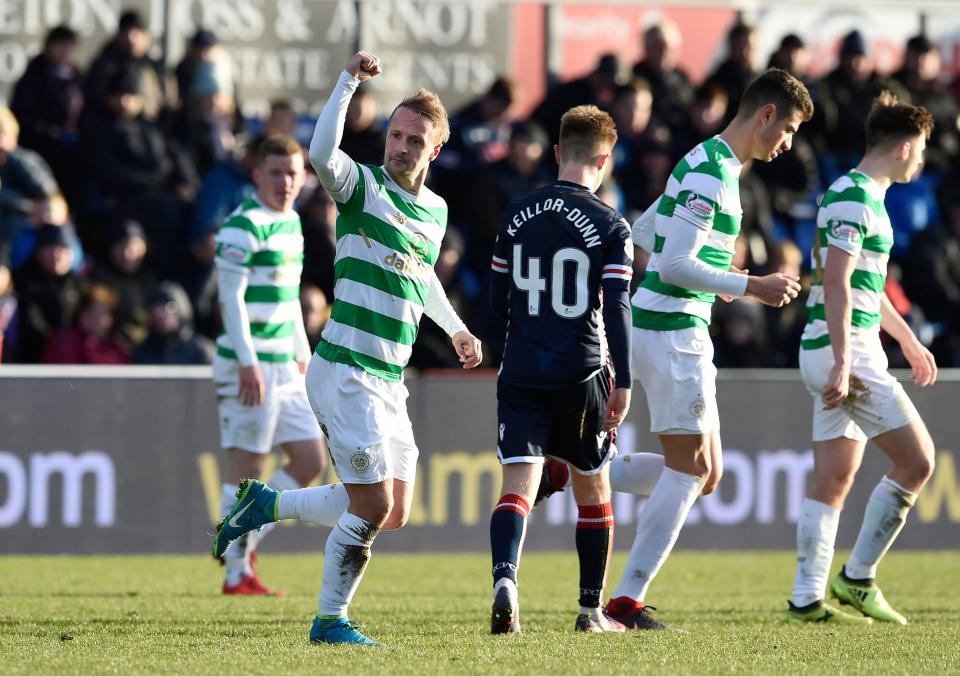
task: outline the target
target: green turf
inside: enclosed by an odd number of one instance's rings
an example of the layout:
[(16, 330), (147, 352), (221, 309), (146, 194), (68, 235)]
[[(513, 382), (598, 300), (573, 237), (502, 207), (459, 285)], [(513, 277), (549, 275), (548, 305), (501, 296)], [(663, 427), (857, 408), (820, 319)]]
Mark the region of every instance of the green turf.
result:
[[(886, 625), (861, 628), (785, 625), (781, 620), (795, 567), (791, 553), (676, 553), (666, 565), (648, 601), (659, 608), (657, 616), (672, 626), (671, 632), (586, 635), (571, 632), (576, 612), (576, 556), (572, 553), (526, 555), (521, 572), (522, 636), (489, 636), (489, 563), (486, 555), (376, 555), (351, 611), (373, 637), (388, 645), (378, 650), (308, 645), (307, 635), (315, 607), (321, 568), (321, 555), (261, 555), (263, 580), (290, 593), (285, 599), (225, 598), (218, 593), (220, 570), (208, 557), (0, 557), (0, 673), (308, 673), (505, 673), (565, 673), (712, 672), (920, 673), (960, 671), (960, 553), (892, 553), (882, 566), (880, 582), (889, 600), (912, 620), (908, 627)], [(615, 576), (622, 568), (623, 554), (612, 563)]]

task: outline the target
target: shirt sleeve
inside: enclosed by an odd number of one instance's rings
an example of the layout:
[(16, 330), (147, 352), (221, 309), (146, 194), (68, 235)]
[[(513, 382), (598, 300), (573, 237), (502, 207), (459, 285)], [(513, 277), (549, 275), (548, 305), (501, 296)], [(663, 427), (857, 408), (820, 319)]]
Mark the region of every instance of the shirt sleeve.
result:
[(689, 223), (703, 230), (711, 230), (717, 213), (724, 202), (726, 195), (726, 189), (721, 179), (691, 169), (684, 177), (681, 183), (673, 210), (673, 218)]
[(851, 256), (858, 256), (865, 240), (869, 236), (876, 233), (871, 230), (876, 228), (866, 206), (858, 203), (845, 202), (828, 207), (826, 226), (826, 238), (829, 246), (835, 246)]
[(508, 301), (510, 278), (510, 247), (513, 237), (507, 221), (501, 228), (497, 237), (491, 262), (491, 268), (493, 272), (490, 283), (490, 304), (495, 316), (505, 323), (508, 319)]
[(233, 216), (223, 223), (215, 237), (216, 247), (215, 261), (218, 269), (227, 269), (246, 274), (252, 264), (253, 253), (257, 250), (258, 242), (252, 231), (254, 226), (245, 216)]
[(660, 278), (665, 283), (697, 291), (740, 297), (745, 294), (748, 279), (747, 275), (732, 272), (712, 267), (696, 257), (710, 233), (681, 219), (672, 223), (669, 236), (665, 240), (658, 264)]
[(449, 302), (441, 283), (434, 270), (433, 270), (424, 306), (424, 313), (447, 333), (451, 337), (460, 332), (468, 330), (466, 326)]
[(631, 240), (630, 229), (626, 221), (622, 219), (613, 229), (605, 251), (603, 272), (601, 278), (601, 284), (603, 291), (603, 319), (611, 359), (613, 363), (615, 388), (630, 388), (632, 380), (630, 357), (630, 339), (631, 313), (629, 301), (629, 286), (632, 275), (633, 255), (633, 244)]
[(330, 193), (334, 200), (339, 203), (347, 203), (359, 185), (359, 166), (339, 148), (342, 139), (347, 107), (359, 83), (358, 79), (344, 71), (338, 79), (317, 121), (309, 149), (309, 157), (321, 183)]
[(656, 200), (634, 221), (631, 231), (631, 237), (634, 245), (641, 248), (650, 253), (654, 252), (656, 234), (655, 229), (656, 214), (662, 200), (662, 196)]

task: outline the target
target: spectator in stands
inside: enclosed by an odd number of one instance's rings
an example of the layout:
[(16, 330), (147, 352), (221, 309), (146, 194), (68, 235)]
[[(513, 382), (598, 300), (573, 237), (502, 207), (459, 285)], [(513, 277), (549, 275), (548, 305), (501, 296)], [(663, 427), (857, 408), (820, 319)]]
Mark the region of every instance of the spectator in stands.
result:
[(4, 247), (0, 244), (0, 362), (17, 362), (19, 330), (18, 300), (14, 290), (11, 269), (4, 253)]
[(18, 121), (9, 109), (0, 107), (0, 241), (12, 242), (24, 231), (41, 223), (46, 198), (59, 192), (55, 178), (48, 164), (38, 153), (19, 145), (20, 127)]
[(128, 217), (138, 221), (146, 230), (155, 269), (162, 278), (171, 275), (181, 239), (180, 231), (185, 207), (194, 197), (197, 185), (196, 171), (191, 161), (160, 129), (143, 115), (143, 100), (137, 75), (132, 72), (121, 72), (116, 74), (108, 87), (106, 113), (91, 129), (89, 146), (90, 154), (89, 163), (100, 195), (108, 211), (118, 218)]
[[(899, 97), (908, 100), (902, 87), (875, 72), (866, 39), (860, 31), (854, 30), (847, 34), (842, 41), (837, 68), (821, 80), (819, 87), (819, 100), (816, 105), (822, 111), (824, 147), (818, 148), (819, 153), (836, 153), (838, 166), (855, 165), (864, 152), (866, 144), (865, 121), (875, 98), (885, 89), (889, 89)], [(826, 182), (832, 180), (832, 176), (824, 176)]]
[(256, 193), (251, 174), (254, 167), (258, 140), (241, 141), (235, 153), (226, 159), (217, 163), (204, 176), (195, 201), (192, 206), (187, 235), (188, 242), (195, 241), (204, 234), (216, 230), (234, 208)]
[(38, 231), (37, 246), (30, 261), (13, 273), (19, 301), (20, 331), (20, 360), (27, 363), (38, 363), (48, 337), (56, 330), (70, 326), (85, 283), (71, 271), (73, 255), (63, 229), (54, 225), (44, 225)]
[(736, 113), (742, 95), (747, 86), (757, 75), (755, 67), (758, 44), (758, 38), (755, 26), (739, 21), (729, 31), (727, 37), (727, 58), (712, 72), (707, 81), (719, 85), (727, 94), (727, 106), (724, 116), (724, 122), (731, 120)]
[(644, 32), (643, 41), (644, 46), (643, 59), (634, 66), (633, 72), (634, 76), (643, 79), (649, 84), (653, 99), (653, 113), (674, 132), (685, 124), (688, 108), (694, 100), (695, 91), (687, 74), (678, 66), (682, 37), (675, 23), (665, 19), (652, 25)]
[(809, 88), (808, 70), (810, 61), (810, 56), (802, 39), (793, 32), (783, 37), (779, 46), (770, 56), (768, 68), (778, 68), (784, 70), (802, 81)]
[(215, 348), (212, 342), (205, 337), (194, 334), (192, 323), (192, 310), (187, 295), (181, 286), (173, 282), (163, 282), (152, 295), (149, 302), (150, 329), (146, 340), (134, 351), (134, 361), (139, 364), (183, 365), (198, 365), (211, 363)]
[(237, 136), (242, 129), (242, 120), (239, 115), (234, 94), (235, 88), (229, 56), (221, 48), (216, 48), (203, 60), (196, 64), (182, 109), (178, 112), (174, 123), (175, 133), (181, 144), (189, 153), (199, 175), (203, 176), (217, 163), (230, 159), (237, 144)]
[(773, 214), (770, 194), (765, 184), (754, 170), (758, 162), (748, 161), (742, 164), (739, 185), (739, 195), (742, 212), (740, 227), (740, 237), (745, 240), (747, 247), (747, 260), (745, 266), (736, 266), (754, 269), (767, 265), (769, 256), (769, 248), (777, 239), (774, 231)]
[(264, 138), (275, 135), (280, 135), (295, 136), (297, 118), (296, 113), (291, 102), (286, 99), (277, 99), (270, 102), (270, 107), (268, 115), (264, 122), (262, 136)]
[(768, 338), (763, 306), (754, 300), (737, 300), (730, 303), (720, 303), (715, 308), (711, 329), (715, 352), (714, 363), (719, 368), (763, 368), (771, 365), (768, 347)]
[(301, 292), (300, 299), (305, 329), (311, 351), (315, 350), (320, 340), (322, 332), (330, 315), (330, 306), (327, 297), (321, 289), (311, 284), (301, 284)]
[(61, 328), (53, 332), (47, 340), (43, 351), (42, 362), (48, 364), (89, 364), (110, 365), (127, 364), (131, 362), (130, 357), (124, 346), (114, 331), (114, 314), (116, 306), (116, 295), (109, 287), (99, 284), (92, 284), (82, 294), (71, 326)]
[(497, 77), (484, 94), (470, 102), (454, 114), (450, 119), (451, 131), (450, 141), (444, 149), (444, 155), (453, 151), (450, 161), (470, 167), (475, 167), (492, 163), (504, 157), (511, 123), (514, 119), (512, 111), (517, 96), (515, 83), (507, 77)]
[(626, 207), (620, 209), (630, 222), (646, 209), (665, 189), (667, 179), (673, 167), (671, 152), (671, 138), (669, 128), (653, 115), (653, 97), (649, 86), (645, 80), (634, 79), (626, 84), (618, 86), (612, 106), (611, 114), (617, 127), (618, 139), (613, 151), (613, 176), (622, 188)]
[(147, 330), (147, 300), (156, 283), (154, 273), (144, 264), (147, 251), (147, 242), (143, 228), (136, 220), (124, 219), (109, 228), (107, 255), (103, 264), (94, 266), (88, 278), (112, 289), (116, 293), (115, 328), (127, 345), (135, 346), (145, 338)]
[(133, 73), (136, 77), (142, 102), (142, 114), (145, 119), (164, 125), (162, 117), (167, 111), (169, 103), (167, 78), (161, 65), (147, 55), (152, 41), (142, 17), (136, 10), (127, 10), (120, 15), (117, 32), (104, 46), (90, 67), (87, 77), (86, 99), (88, 103), (87, 112), (93, 118), (103, 112), (100, 108), (107, 99), (111, 85), (121, 73)]
[(693, 147), (705, 140), (717, 134), (722, 129), (725, 113), (728, 103), (727, 93), (719, 84), (707, 82), (697, 89), (693, 102), (687, 110), (687, 121), (681, 128), (673, 133), (673, 152), (674, 164)]
[(220, 43), (213, 31), (201, 28), (194, 33), (189, 42), (185, 54), (174, 70), (179, 100), (184, 102), (188, 98), (196, 70), (200, 63), (211, 60), (212, 53)]
[(958, 131), (960, 108), (957, 101), (942, 80), (941, 57), (936, 45), (924, 35), (917, 35), (907, 40), (902, 67), (893, 77), (909, 94), (911, 103), (925, 107), (934, 117), (935, 125), (930, 139), (927, 144), (925, 160), (927, 170), (948, 171), (957, 160), (957, 156), (960, 151), (960, 135)]
[[(620, 78), (621, 64), (616, 54), (608, 53), (601, 56), (594, 70), (587, 75), (555, 86), (549, 89), (544, 100), (534, 111), (532, 117), (547, 132), (550, 147), (558, 142), (560, 119), (567, 110), (578, 105), (593, 104), (604, 110), (609, 110), (614, 94), (614, 90)], [(552, 172), (555, 167), (551, 155), (548, 159)]]
[(78, 34), (64, 24), (51, 29), (45, 38), (43, 51), (31, 60), (22, 76), (14, 87), (10, 108), (20, 122), (20, 144), (40, 154), (51, 167), (58, 183), (69, 200), (73, 201), (79, 197), (78, 191), (82, 184), (79, 179), (83, 174), (83, 160), (79, 143), (79, 125), (84, 103), (82, 76), (75, 62)]
[(60, 227), (72, 252), (72, 271), (79, 273), (85, 269), (86, 265), (84, 248), (74, 226), (66, 199), (58, 192), (39, 200), (38, 218), (31, 220), (29, 228), (21, 230), (16, 238), (12, 241), (10, 258), (13, 269), (18, 268), (27, 262), (32, 256), (37, 245), (38, 231), (43, 224), (50, 224)]
[(334, 298), (334, 263), (336, 252), (336, 229), (337, 207), (325, 189), (318, 187), (298, 206), (304, 240), (304, 262), (301, 283), (318, 287), (328, 299)]
[(188, 255), (185, 260), (181, 260), (178, 272), (178, 279), (188, 296), (193, 310), (194, 326), (197, 333), (210, 339), (214, 339), (221, 333), (221, 321), (218, 297), (217, 272), (214, 261), (216, 249), (215, 235), (219, 226), (213, 226), (206, 230), (194, 232), (188, 240)]
[(534, 122), (514, 122), (510, 129), (507, 154), (503, 159), (483, 169), (472, 183), (467, 194), (467, 211), (470, 215), (464, 232), (468, 239), (464, 264), (479, 280), (480, 288), (485, 290), (491, 255), (504, 210), (515, 198), (551, 181), (550, 175), (545, 172), (543, 158), (549, 149), (547, 136), (541, 127)]
[(764, 307), (771, 362), (768, 366), (788, 368), (799, 368), (798, 352), (802, 333), (806, 324), (806, 299), (809, 293), (810, 276), (802, 274), (803, 254), (795, 244), (789, 241), (782, 241), (771, 246), (769, 250), (769, 258), (766, 267), (767, 273), (782, 273), (801, 280), (801, 291), (797, 298), (786, 306), (779, 308)]
[(382, 120), (378, 117), (375, 99), (367, 87), (360, 86), (354, 94), (348, 105), (340, 149), (358, 163), (378, 165), (382, 162), (386, 136)]

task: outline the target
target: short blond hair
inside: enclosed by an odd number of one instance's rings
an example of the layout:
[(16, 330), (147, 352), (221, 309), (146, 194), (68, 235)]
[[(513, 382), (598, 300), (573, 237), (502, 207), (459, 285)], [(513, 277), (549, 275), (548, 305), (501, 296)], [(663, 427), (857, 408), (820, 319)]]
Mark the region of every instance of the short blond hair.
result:
[(610, 115), (593, 105), (581, 105), (568, 110), (561, 118), (559, 141), (561, 161), (577, 160), (582, 161), (590, 161), (602, 154), (610, 151), (616, 143), (618, 136), (614, 122)]
[(15, 137), (19, 137), (20, 126), (15, 116), (9, 108), (5, 107), (0, 107), (0, 133), (5, 134), (9, 134)]
[(446, 144), (450, 136), (450, 126), (447, 112), (437, 94), (422, 87), (413, 95), (406, 98), (398, 104), (389, 117), (392, 121), (393, 116), (399, 108), (405, 108), (427, 119), (433, 126), (440, 144)]

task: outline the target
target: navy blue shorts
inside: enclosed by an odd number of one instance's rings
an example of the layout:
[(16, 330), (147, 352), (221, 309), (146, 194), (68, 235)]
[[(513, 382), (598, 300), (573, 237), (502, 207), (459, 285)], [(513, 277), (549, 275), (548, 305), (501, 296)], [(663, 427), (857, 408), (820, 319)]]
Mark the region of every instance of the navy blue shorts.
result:
[(607, 401), (612, 387), (609, 369), (605, 368), (588, 380), (560, 388), (553, 389), (521, 387), (499, 379), (497, 388), (498, 408), (498, 456), (502, 464), (519, 463), (538, 463), (549, 457), (564, 461), (582, 474), (595, 474), (609, 461), (615, 452), (611, 436), (603, 430)]

